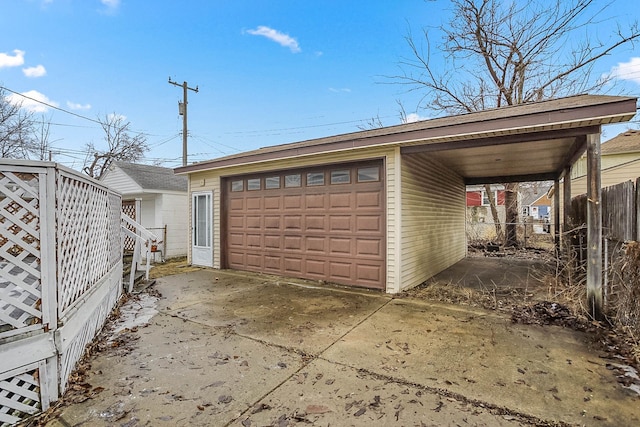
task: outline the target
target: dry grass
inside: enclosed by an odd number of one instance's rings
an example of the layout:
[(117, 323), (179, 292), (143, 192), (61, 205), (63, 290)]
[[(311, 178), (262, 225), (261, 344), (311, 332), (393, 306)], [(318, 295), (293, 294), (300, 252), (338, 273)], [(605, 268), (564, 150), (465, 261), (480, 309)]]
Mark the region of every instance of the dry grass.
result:
[(188, 264), (186, 257), (175, 258), (167, 259), (166, 262), (153, 264), (149, 274), (149, 279), (156, 279), (161, 277), (201, 270), (202, 267), (195, 266)]

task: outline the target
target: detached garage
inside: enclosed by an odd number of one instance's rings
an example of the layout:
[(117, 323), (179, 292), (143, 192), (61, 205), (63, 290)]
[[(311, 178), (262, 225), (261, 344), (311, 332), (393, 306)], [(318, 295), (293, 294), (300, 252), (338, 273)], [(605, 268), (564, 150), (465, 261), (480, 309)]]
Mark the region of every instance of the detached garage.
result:
[(393, 293), (415, 286), (464, 258), (466, 254), (465, 219), (467, 184), (500, 183), (512, 181), (559, 180), (592, 143), (599, 143), (601, 125), (631, 120), (636, 110), (636, 98), (582, 95), (574, 97), (479, 112), (265, 148), (177, 168), (175, 173), (188, 175), (192, 227), (189, 256), (191, 264), (267, 273), (384, 290)]

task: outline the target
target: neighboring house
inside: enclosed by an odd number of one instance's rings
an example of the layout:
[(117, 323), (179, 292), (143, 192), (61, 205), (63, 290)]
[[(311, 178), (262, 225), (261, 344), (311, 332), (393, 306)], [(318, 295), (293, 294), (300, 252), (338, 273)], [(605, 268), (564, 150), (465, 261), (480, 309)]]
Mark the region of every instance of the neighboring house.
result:
[(538, 220), (546, 220), (550, 218), (552, 202), (547, 193), (551, 187), (551, 184), (545, 183), (524, 183), (519, 186), (520, 198), (520, 202), (523, 216), (529, 217), (535, 221)]
[(158, 247), (164, 258), (187, 256), (189, 237), (188, 182), (186, 177), (175, 175), (172, 169), (168, 168), (122, 162), (114, 162), (100, 181), (122, 194), (123, 210), (152, 232), (157, 235), (160, 241)]
[(464, 114), (259, 149), (177, 168), (175, 173), (188, 175), (193, 232), (189, 250), (189, 261), (196, 265), (280, 275), (384, 290), (395, 293), (418, 285), (466, 256), (466, 186), (493, 183), (557, 180), (575, 159), (574, 154), (599, 137), (601, 125), (628, 121), (635, 115), (637, 98), (628, 97), (581, 95), (572, 97)]
[[(601, 187), (606, 187), (630, 180), (635, 181), (640, 175), (640, 130), (628, 130), (621, 133), (615, 137), (601, 144)], [(587, 192), (586, 160), (583, 156), (572, 169), (571, 180), (571, 193), (573, 197)]]
[[(471, 222), (490, 223), (494, 222), (490, 208), (490, 200), (484, 186), (467, 186), (466, 191), (466, 201), (468, 220)], [(500, 222), (504, 224), (506, 215), (505, 204), (505, 194), (504, 185), (490, 185), (496, 205)]]

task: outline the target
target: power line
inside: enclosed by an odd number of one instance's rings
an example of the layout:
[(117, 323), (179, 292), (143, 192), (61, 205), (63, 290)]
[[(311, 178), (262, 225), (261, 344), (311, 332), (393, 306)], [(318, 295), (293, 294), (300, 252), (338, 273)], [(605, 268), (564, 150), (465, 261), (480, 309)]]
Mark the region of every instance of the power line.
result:
[(101, 125), (101, 122), (97, 120), (75, 113), (45, 102), (23, 94), (12, 90), (4, 86), (0, 86), (0, 88), (9, 92), (38, 103), (45, 105), (50, 108), (61, 111), (74, 116), (96, 123)]

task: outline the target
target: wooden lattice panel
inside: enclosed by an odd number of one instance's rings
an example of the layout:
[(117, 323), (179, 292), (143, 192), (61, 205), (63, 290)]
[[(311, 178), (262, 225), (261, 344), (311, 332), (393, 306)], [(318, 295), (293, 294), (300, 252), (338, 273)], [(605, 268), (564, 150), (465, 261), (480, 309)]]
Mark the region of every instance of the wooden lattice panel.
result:
[(41, 411), (39, 379), (39, 369), (37, 363), (16, 370), (4, 373), (0, 377), (0, 425), (12, 425), (27, 417)]
[[(136, 221), (136, 204), (135, 200), (128, 200), (126, 201), (122, 201), (122, 212), (130, 218)], [(124, 250), (129, 252), (134, 251), (135, 247), (135, 239), (128, 236), (126, 236), (124, 241), (123, 248)], [(135, 228), (125, 224), (131, 231), (135, 232)]]
[(90, 182), (65, 173), (61, 172), (57, 181), (58, 216), (57, 221), (58, 295), (58, 312), (61, 316), (73, 303), (101, 279), (118, 262), (113, 255), (116, 250), (112, 245), (120, 245), (119, 235), (120, 219), (116, 223), (112, 205), (117, 199), (117, 209), (120, 209), (119, 197), (112, 197), (110, 192)]
[(4, 171), (0, 173), (0, 334), (42, 322), (41, 297), (40, 205), (40, 175), (36, 173), (23, 173)]

